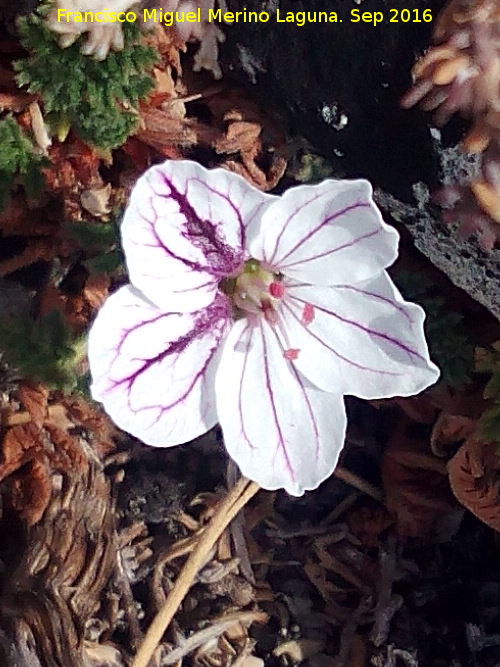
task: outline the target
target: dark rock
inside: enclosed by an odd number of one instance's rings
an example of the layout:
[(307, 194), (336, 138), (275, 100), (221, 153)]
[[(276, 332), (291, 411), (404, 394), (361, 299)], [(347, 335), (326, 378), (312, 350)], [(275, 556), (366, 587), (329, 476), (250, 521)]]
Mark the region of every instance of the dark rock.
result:
[[(227, 0), (230, 11), (268, 11), (272, 16), (267, 23), (235, 23), (225, 29), (227, 40), (222, 57), (225, 71), (256, 85), (263, 98), (270, 101), (289, 121), (292, 131), (303, 136), (332, 163), (336, 176), (367, 177), (380, 191), (379, 203), (408, 227), (418, 248), (456, 283), (500, 317), (500, 288), (499, 251), (486, 256), (475, 241), (464, 244), (439, 223), (439, 210), (416, 201), (413, 191), (419, 182), (432, 192), (444, 181), (441, 155), (430, 132), (430, 117), (417, 110), (403, 112), (398, 102), (411, 83), (410, 71), (415, 59), (429, 44), (433, 22), (402, 22), (400, 10), (409, 10), (411, 18), (422, 18), (424, 9), (430, 10), (434, 20), (444, 4), (442, 0), (284, 0)], [(282, 17), (288, 12), (306, 12), (335, 11), (342, 23), (307, 23), (303, 26), (275, 22), (278, 8)], [(385, 19), (378, 25), (349, 21), (353, 8), (365, 12), (383, 11)], [(457, 143), (460, 131), (450, 124), (448, 143)], [(461, 176), (461, 169), (448, 169), (446, 180)], [(396, 15), (400, 22), (390, 22)]]

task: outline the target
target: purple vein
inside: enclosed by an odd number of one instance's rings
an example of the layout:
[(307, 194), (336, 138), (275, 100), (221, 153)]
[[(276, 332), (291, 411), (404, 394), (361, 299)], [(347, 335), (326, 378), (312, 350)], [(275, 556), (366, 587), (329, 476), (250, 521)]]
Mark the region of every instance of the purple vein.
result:
[[(311, 330), (310, 325), (308, 326), (304, 325), (301, 320), (286, 301), (282, 304), (291, 314), (292, 316), (306, 332), (310, 336), (319, 342), (324, 347), (332, 353), (339, 359), (360, 370), (384, 375), (395, 376), (399, 376), (403, 373), (381, 370), (365, 366), (354, 361), (346, 357), (337, 351)], [(299, 300), (295, 297), (290, 296), (290, 299)]]
[[(361, 202), (357, 202), (337, 211), (323, 220), (314, 228), (309, 232), (299, 241), (284, 255), (280, 259), (280, 265), (285, 259), (291, 255), (301, 246), (308, 241), (308, 240), (325, 226), (340, 217), (358, 208), (370, 208), (370, 203), (366, 202)], [(354, 242), (350, 242), (348, 246)]]
[[(319, 430), (314, 412), (309, 398), (299, 373), (291, 361), (287, 361), (289, 368), (296, 379), (302, 393), (308, 409), (313, 427), (315, 439), (316, 440), (315, 455), (316, 461), (318, 460), (321, 448)], [(285, 350), (274, 327), (272, 331), (276, 339), (279, 346), (284, 353)]]
[(291, 477), (292, 481), (296, 481), (295, 473), (286, 448), (283, 435), (279, 421), (271, 383), (268, 360), (267, 346), (262, 322), (260, 322), (261, 337), (263, 349), (265, 381), (266, 390), (270, 398), (272, 412), (278, 435), (277, 451), (281, 448), (285, 461), (286, 465)]
[[(385, 333), (372, 329), (361, 324), (360, 323), (341, 316), (337, 313), (314, 303), (313, 307), (331, 316), (345, 324), (352, 326), (369, 335), (386, 341), (394, 345), (408, 354), (421, 360), (426, 361), (424, 357), (401, 341)], [(304, 304), (309, 303), (298, 297), (295, 296), (290, 298), (292, 298)]]
[(301, 212), (304, 208), (313, 203), (323, 196), (330, 193), (327, 191), (316, 194), (314, 197), (303, 203), (295, 209), (293, 213), (288, 217), (276, 239), (274, 248), (273, 253), (270, 259), (264, 258), (266, 262), (272, 263), (275, 259), (276, 254), (282, 237), (292, 219)]
[[(242, 370), (238, 393), (238, 411), (242, 434), (245, 439), (252, 450), (256, 450), (257, 449), (253, 443), (249, 439), (245, 426), (242, 404), (243, 404), (242, 394), (246, 371), (253, 330), (252, 331), (246, 343), (245, 352), (245, 357)], [(236, 348), (240, 343), (247, 332), (251, 325), (247, 324), (233, 347)]]
[(327, 251), (302, 259), (283, 265), (280, 260), (279, 269), (288, 269), (294, 266), (304, 264), (308, 262), (322, 258), (353, 246), (357, 243), (364, 240), (375, 236), (379, 234), (381, 230), (380, 228), (370, 231), (348, 242)]
[(408, 321), (411, 326), (415, 323), (403, 305), (399, 304), (394, 300), (390, 298), (384, 296), (370, 291), (361, 289), (351, 285), (345, 285), (339, 284), (337, 285), (333, 285), (332, 288), (337, 289), (343, 289), (352, 291), (386, 303), (401, 312)]

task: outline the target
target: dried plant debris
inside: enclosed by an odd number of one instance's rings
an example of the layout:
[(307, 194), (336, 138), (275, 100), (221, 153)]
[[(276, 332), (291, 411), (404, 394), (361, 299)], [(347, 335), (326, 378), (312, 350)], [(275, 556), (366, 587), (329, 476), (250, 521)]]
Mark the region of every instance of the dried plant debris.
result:
[(498, 447), (495, 443), (478, 441), (475, 437), (470, 437), (460, 448), (457, 453), (448, 464), (448, 468), (451, 487), (455, 495), (462, 504), (485, 523), (500, 532), (500, 513), (498, 507), (498, 501), (500, 485), (500, 460), (498, 452)]
[(451, 0), (435, 22), (433, 33), (434, 44), (413, 68), (414, 85), (402, 99), (403, 107), (410, 107), (418, 103), (422, 109), (433, 112), (436, 125), (443, 125), (457, 112), (471, 121), (471, 127), (463, 141), (464, 150), (481, 154), (481, 173), (469, 183), (446, 186), (437, 196), (436, 201), (448, 209), (445, 222), (460, 222), (464, 237), (477, 232), (483, 249), (491, 249), (500, 239), (500, 123), (497, 110), (500, 92), (500, 53), (498, 45), (500, 30), (500, 15), (497, 0)]

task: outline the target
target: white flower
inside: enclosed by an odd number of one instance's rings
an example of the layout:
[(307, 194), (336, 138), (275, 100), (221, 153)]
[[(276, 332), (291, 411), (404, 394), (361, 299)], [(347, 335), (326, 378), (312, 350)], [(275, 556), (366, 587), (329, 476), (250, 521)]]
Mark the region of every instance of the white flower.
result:
[(327, 180), (318, 185), (293, 187), (280, 197), (263, 194), (240, 177), (222, 169), (208, 170), (190, 161), (169, 161), (149, 169), (136, 185), (122, 224), (122, 237), (131, 283), (111, 296), (100, 311), (89, 335), (89, 358), (93, 379), (92, 392), (119, 426), (152, 446), (172, 446), (194, 439), (220, 422), (227, 450), (245, 475), (267, 489), (284, 488), (294, 496), (315, 488), (333, 471), (344, 442), (346, 422), (343, 394), (369, 399), (416, 394), (435, 382), (440, 372), (429, 358), (423, 331), (424, 311), (417, 305), (404, 302), (385, 270), (397, 257), (398, 232), (384, 223), (372, 199), (369, 182)]

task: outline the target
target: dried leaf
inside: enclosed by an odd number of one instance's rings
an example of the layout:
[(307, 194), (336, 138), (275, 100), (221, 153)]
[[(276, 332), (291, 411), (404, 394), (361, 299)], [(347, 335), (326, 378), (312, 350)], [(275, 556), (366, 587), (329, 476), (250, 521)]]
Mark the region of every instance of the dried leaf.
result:
[(226, 153), (249, 152), (256, 149), (260, 150), (261, 146), (259, 139), (262, 129), (260, 125), (254, 122), (237, 121), (231, 123), (228, 128), (224, 137), (219, 138), (213, 145), (217, 153)]
[(29, 106), (29, 111), (31, 119), (31, 126), (37, 144), (43, 154), (47, 156), (47, 149), (51, 146), (52, 142), (48, 134), (40, 107), (38, 102), (34, 101)]
[(500, 532), (500, 460), (497, 444), (478, 441), (472, 435), (461, 447), (448, 464), (449, 479), (452, 490), (459, 502), (481, 520), (495, 530)]
[(77, 424), (86, 429), (88, 433), (89, 441), (95, 446), (95, 450), (99, 457), (103, 458), (108, 455), (116, 449), (114, 439), (117, 435), (118, 431), (109, 418), (95, 405), (75, 395), (69, 396), (62, 397), (61, 402), (67, 410), (69, 417)]
[[(36, 96), (31, 94), (19, 91), (8, 93), (4, 92), (0, 93), (0, 109), (3, 110), (18, 113), (26, 109), (36, 98)], [(1, 84), (1, 76), (0, 74), (0, 86)]]
[(11, 489), (12, 499), (12, 506), (19, 514), (21, 519), (27, 523), (28, 527), (34, 525), (40, 521), (51, 499), (52, 487), (51, 480), (46, 461), (43, 457), (33, 459), (23, 473), (14, 476)]
[(398, 533), (408, 537), (427, 537), (440, 519), (455, 507), (449, 490), (444, 462), (432, 455), (427, 439), (418, 436), (414, 423), (403, 415), (394, 426), (388, 447), (384, 453), (381, 470), (386, 499), (386, 507), (396, 518)]
[(311, 657), (322, 651), (325, 646), (325, 642), (316, 640), (302, 638), (300, 639), (295, 639), (282, 643), (273, 650), (273, 655), (277, 657), (284, 656), (288, 657), (294, 663), (299, 663), (310, 658)]
[(48, 400), (49, 392), (47, 387), (40, 383), (31, 382), (27, 381), (23, 381), (19, 386), (18, 391), (19, 398), (25, 408), (30, 414), (32, 422), (41, 429), (47, 415)]
[(450, 446), (470, 436), (476, 427), (476, 420), (466, 417), (458, 415), (454, 415), (442, 412), (436, 421), (432, 430), (430, 443), (433, 453), (437, 456), (443, 457), (447, 455)]
[(111, 210), (109, 203), (109, 201), (112, 190), (111, 184), (108, 184), (102, 187), (89, 189), (82, 192), (80, 197), (81, 203), (84, 209), (96, 217), (103, 217), (109, 214)]
[(380, 536), (387, 528), (393, 524), (393, 520), (384, 507), (380, 506), (362, 506), (364, 507), (355, 508), (348, 513), (347, 522), (350, 532), (365, 546), (370, 548), (379, 546), (380, 542)]
[(85, 667), (124, 667), (125, 663), (122, 658), (120, 651), (115, 647), (109, 644), (102, 644), (95, 642), (85, 641), (83, 647)]
[(43, 449), (43, 444), (40, 429), (32, 422), (16, 426), (9, 429), (4, 436), (1, 444), (2, 460), (0, 464), (0, 481), (1, 481), (24, 465)]
[(86, 281), (83, 293), (85, 300), (92, 310), (96, 310), (102, 306), (108, 294), (110, 285), (110, 277), (104, 274), (91, 274)]

